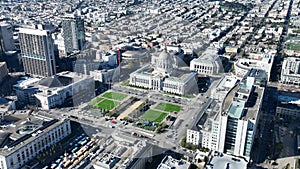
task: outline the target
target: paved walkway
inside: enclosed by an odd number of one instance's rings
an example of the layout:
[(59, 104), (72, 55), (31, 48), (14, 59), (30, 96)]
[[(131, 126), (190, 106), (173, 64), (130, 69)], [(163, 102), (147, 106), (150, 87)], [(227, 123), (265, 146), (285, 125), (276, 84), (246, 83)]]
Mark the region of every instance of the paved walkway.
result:
[(125, 118), (126, 117), (141, 105), (143, 104), (143, 101), (138, 101), (136, 102), (128, 108), (122, 113), (117, 117), (117, 120), (120, 120)]

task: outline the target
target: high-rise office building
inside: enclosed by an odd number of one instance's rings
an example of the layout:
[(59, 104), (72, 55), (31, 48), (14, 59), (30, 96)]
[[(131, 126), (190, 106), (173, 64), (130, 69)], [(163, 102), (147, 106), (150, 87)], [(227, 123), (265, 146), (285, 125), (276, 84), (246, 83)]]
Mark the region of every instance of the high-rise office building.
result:
[(67, 55), (71, 53), (76, 50), (82, 50), (84, 47), (85, 39), (84, 20), (78, 16), (74, 15), (67, 15), (63, 18), (62, 23), (62, 34), (64, 41), (65, 48), (65, 52)]
[(0, 54), (2, 50), (2, 52), (12, 51), (16, 49), (15, 48), (13, 37), (13, 29), (11, 25), (9, 23), (1, 22), (0, 25)]
[(256, 130), (264, 94), (264, 83), (267, 77), (265, 71), (257, 69), (251, 69), (240, 82), (234, 77), (227, 77), (221, 80), (217, 85), (216, 89), (212, 91), (222, 93), (217, 97), (211, 98), (199, 109), (199, 113), (192, 125), (187, 131), (187, 143), (190, 143), (228, 154), (245, 157), (245, 159), (250, 160), (252, 148), (254, 142), (255, 134), (257, 134)]
[(25, 72), (25, 73), (36, 76), (51, 76), (55, 74), (56, 72), (55, 58), (54, 54), (53, 41), (50, 31), (42, 29), (40, 26), (39, 29), (35, 29), (21, 28), (19, 30), (19, 34), (21, 54), (23, 64)]

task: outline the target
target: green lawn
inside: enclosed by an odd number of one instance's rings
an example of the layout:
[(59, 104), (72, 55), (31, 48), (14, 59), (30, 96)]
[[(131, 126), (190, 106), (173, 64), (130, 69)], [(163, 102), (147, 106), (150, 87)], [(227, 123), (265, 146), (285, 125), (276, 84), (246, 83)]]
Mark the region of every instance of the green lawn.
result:
[(167, 103), (161, 103), (155, 108), (163, 111), (171, 112), (175, 112), (173, 111), (179, 112), (181, 110), (181, 106), (179, 106)]
[(89, 106), (96, 106), (99, 102), (103, 100), (103, 98), (97, 98), (93, 100), (88, 103)]
[(120, 101), (124, 100), (127, 96), (128, 95), (124, 94), (113, 92), (107, 92), (101, 96), (107, 98)]
[(300, 44), (293, 43), (289, 43), (288, 45), (287, 43), (287, 49), (292, 50), (300, 51)]
[(158, 122), (159, 123), (163, 121), (163, 119), (169, 114), (161, 112), (149, 109), (149, 110), (144, 113), (141, 117), (141, 119), (150, 121), (154, 122)]
[(98, 106), (96, 106), (100, 109), (111, 110), (118, 105), (119, 105), (119, 102), (114, 101), (105, 99), (99, 103), (98, 102)]

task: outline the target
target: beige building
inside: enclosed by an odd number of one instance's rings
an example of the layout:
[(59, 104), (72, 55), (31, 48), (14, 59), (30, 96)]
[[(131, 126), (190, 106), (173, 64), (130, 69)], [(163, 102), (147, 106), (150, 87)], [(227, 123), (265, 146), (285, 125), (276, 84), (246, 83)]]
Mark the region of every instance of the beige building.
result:
[(164, 91), (175, 94), (181, 95), (185, 95), (194, 92), (195, 89), (197, 89), (196, 73), (179, 69), (173, 67), (176, 67), (176, 58), (172, 57), (165, 49), (159, 56), (152, 56), (152, 65), (147, 65), (141, 68), (130, 74), (130, 85), (139, 87), (152, 90), (160, 91)]
[(66, 119), (56, 119), (45, 114), (40, 113), (35, 115), (24, 114), (12, 115), (18, 121), (12, 121), (12, 125), (4, 129), (1, 133), (1, 137), (5, 140), (10, 140), (10, 143), (0, 143), (5, 145), (0, 151), (0, 169), (18, 169), (24, 167), (30, 160), (34, 159), (37, 155), (51, 147), (53, 145), (57, 143), (70, 134), (71, 134), (71, 129), (70, 120)]
[(223, 66), (220, 57), (217, 53), (218, 52), (217, 49), (214, 49), (208, 48), (200, 57), (192, 60), (190, 64), (190, 70), (192, 71), (196, 71), (198, 74), (203, 75), (217, 75), (215, 74), (223, 73)]

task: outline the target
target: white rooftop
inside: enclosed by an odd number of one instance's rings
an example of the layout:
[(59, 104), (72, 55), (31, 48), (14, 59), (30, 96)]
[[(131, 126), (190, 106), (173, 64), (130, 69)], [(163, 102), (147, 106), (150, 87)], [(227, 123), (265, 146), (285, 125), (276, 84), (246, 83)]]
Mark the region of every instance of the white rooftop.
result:
[(14, 85), (14, 87), (21, 88), (27, 88), (29, 86), (34, 84), (35, 83), (36, 83), (42, 79), (36, 78), (26, 78), (28, 79), (21, 80), (17, 82), (18, 83)]
[(227, 165), (229, 169), (246, 169), (247, 167), (247, 162), (243, 159), (235, 157), (228, 155), (225, 154), (217, 156), (212, 156), (208, 163), (206, 167), (206, 169), (222, 169), (227, 167)]
[(225, 89), (229, 90), (234, 87), (237, 82), (238, 79), (236, 77), (230, 76), (225, 76), (223, 80), (222, 78), (222, 81), (218, 84), (216, 88), (220, 90), (225, 90)]
[(156, 168), (159, 169), (174, 169), (172, 168), (181, 169), (188, 169), (190, 167), (190, 163), (185, 161), (175, 159), (170, 156), (166, 156), (162, 161), (160, 165)]
[(47, 32), (49, 31), (45, 30), (35, 29), (25, 28), (19, 28), (19, 33), (21, 33), (33, 35), (43, 36), (47, 36)]

